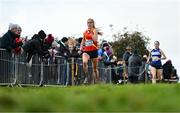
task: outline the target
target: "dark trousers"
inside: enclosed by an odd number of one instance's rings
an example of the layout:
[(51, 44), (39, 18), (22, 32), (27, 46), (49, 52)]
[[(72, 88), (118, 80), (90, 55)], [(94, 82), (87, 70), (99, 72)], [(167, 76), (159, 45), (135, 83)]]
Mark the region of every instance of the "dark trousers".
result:
[(129, 77), (129, 82), (135, 84), (136, 84), (140, 81), (138, 81), (138, 76), (129, 76), (128, 79)]

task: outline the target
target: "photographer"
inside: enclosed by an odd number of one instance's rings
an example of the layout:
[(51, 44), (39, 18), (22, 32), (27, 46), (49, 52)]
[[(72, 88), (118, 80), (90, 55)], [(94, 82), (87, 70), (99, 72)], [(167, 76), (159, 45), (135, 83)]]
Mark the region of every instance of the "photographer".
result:
[(41, 56), (42, 58), (42, 56), (46, 58), (50, 57), (49, 56), (49, 51), (46, 50), (46, 51), (43, 50), (43, 46), (44, 40), (46, 36), (45, 32), (42, 30), (40, 30), (37, 35), (36, 33), (32, 38), (31, 40), (27, 41), (23, 47), (23, 49), (27, 54), (28, 52), (28, 55), (26, 59), (26, 62), (29, 62), (33, 55), (37, 54)]
[(105, 66), (107, 66), (111, 65), (111, 60), (113, 55), (110, 47), (108, 43), (104, 43), (103, 45), (103, 49), (104, 51), (102, 55), (102, 61), (103, 61)]
[(57, 49), (58, 53), (56, 54), (59, 56), (65, 57), (63, 58), (68, 59), (70, 55), (70, 52), (68, 46), (68, 38), (64, 37), (58, 42), (59, 46)]

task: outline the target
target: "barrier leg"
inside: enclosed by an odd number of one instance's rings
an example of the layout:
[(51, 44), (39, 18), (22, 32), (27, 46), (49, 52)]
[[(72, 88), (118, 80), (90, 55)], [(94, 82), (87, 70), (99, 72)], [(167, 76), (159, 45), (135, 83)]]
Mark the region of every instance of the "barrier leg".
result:
[(110, 74), (109, 78), (110, 76), (110, 84), (112, 84), (112, 75), (111, 70), (112, 72), (111, 66), (109, 66)]
[(66, 62), (67, 66), (66, 64), (67, 67), (66, 68), (66, 86), (69, 85), (69, 64), (66, 60), (67, 64)]
[(43, 84), (43, 62), (41, 62), (41, 69), (40, 78), (40, 82), (39, 84), (42, 88)]
[(74, 65), (74, 58), (72, 58), (72, 65), (71, 63), (72, 67), (72, 71), (71, 82), (73, 87), (75, 83), (74, 80), (74, 74), (75, 76), (74, 72), (74, 68), (75, 70)]
[(60, 84), (60, 75), (61, 77), (60, 70), (60, 60), (59, 58), (57, 62), (57, 66), (58, 70), (57, 68), (58, 75), (57, 84)]

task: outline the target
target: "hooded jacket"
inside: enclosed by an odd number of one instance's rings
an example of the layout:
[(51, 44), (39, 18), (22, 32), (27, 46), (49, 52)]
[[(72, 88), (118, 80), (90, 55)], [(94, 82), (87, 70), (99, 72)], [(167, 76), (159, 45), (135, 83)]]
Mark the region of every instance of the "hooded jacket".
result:
[(23, 47), (24, 51), (28, 53), (28, 59), (27, 57), (26, 61), (29, 62), (32, 56), (32, 55), (37, 54), (41, 56), (45, 56), (45, 55), (50, 53), (48, 51), (44, 51), (43, 48), (43, 39), (41, 39), (39, 35), (35, 34), (32, 38), (31, 40), (27, 41)]
[(138, 54), (133, 54), (129, 57), (128, 62), (128, 76), (139, 76), (140, 72), (139, 71), (140, 67), (142, 64), (141, 59)]
[(70, 52), (68, 46), (66, 45), (61, 41), (60, 41), (57, 43), (61, 46), (58, 48), (57, 49), (58, 53), (57, 54), (58, 56), (62, 56), (66, 58), (68, 58), (70, 56)]

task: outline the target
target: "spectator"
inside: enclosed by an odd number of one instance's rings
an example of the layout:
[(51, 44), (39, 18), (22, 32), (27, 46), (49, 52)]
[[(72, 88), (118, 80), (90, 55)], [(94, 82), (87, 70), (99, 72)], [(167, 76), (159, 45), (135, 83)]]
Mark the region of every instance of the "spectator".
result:
[(15, 42), (16, 37), (19, 37), (19, 34), (18, 36), (17, 32), (19, 25), (15, 24), (10, 24), (9, 27), (9, 29), (7, 33), (3, 35), (1, 39), (1, 43), (0, 48), (2, 48), (6, 49), (6, 50), (11, 52), (11, 51), (17, 47), (21, 46), (24, 44), (21, 42), (16, 43), (16, 40)]
[(67, 60), (68, 56), (69, 58), (70, 52), (68, 48), (68, 38), (64, 37), (58, 42), (59, 46), (57, 49), (58, 52), (57, 55), (65, 57)]
[(111, 56), (110, 60), (111, 58), (110, 62), (111, 70), (111, 75), (112, 79), (111, 77), (113, 83), (117, 83), (119, 78), (118, 79), (118, 75), (117, 71), (118, 73), (117, 64), (117, 57), (115, 56)]
[(123, 62), (121, 58), (119, 61), (118, 59), (117, 66), (117, 72), (118, 84), (124, 83), (123, 82), (124, 78), (125, 79), (123, 75)]
[[(15, 43), (18, 44), (19, 43), (23, 44), (23, 41), (21, 37), (20, 36), (22, 31), (21, 27), (18, 27), (16, 32), (14, 33), (18, 36), (15, 38)], [(19, 46), (15, 48), (14, 47), (13, 52), (17, 55), (19, 55), (21, 52), (21, 47)]]
[(162, 67), (163, 71), (163, 75), (164, 79), (171, 79), (173, 74), (173, 66), (171, 60), (168, 60)]
[(99, 48), (98, 51), (98, 61), (102, 61), (103, 57), (104, 49), (103, 48)]
[(133, 54), (129, 57), (128, 62), (128, 74), (129, 82), (132, 83), (138, 83), (139, 71), (141, 64), (142, 66), (141, 59), (138, 54), (137, 50), (135, 50)]
[(47, 62), (51, 64), (55, 63), (55, 55), (57, 52), (56, 53), (55, 48), (57, 45), (54, 41), (54, 36), (53, 38), (52, 34), (50, 34), (47, 36), (48, 37), (44, 39), (43, 47), (43, 51), (49, 51), (50, 59), (49, 57), (49, 62)]
[(108, 43), (104, 43), (103, 46), (103, 52), (104, 50), (102, 57), (103, 63), (104, 61), (105, 66), (107, 66), (111, 64), (112, 54), (112, 52)]
[[(78, 41), (73, 38), (70, 38), (69, 36), (68, 41), (68, 46), (70, 53), (70, 57), (79, 58), (80, 56), (81, 55), (77, 52), (81, 49), (77, 47), (80, 45), (78, 43)], [(78, 45), (77, 46), (77, 44), (78, 44)]]
[(52, 44), (54, 40), (54, 36), (53, 38), (52, 34), (50, 34), (46, 37), (48, 38), (45, 38), (43, 48), (44, 46), (44, 50), (48, 50), (52, 48)]
[(132, 51), (131, 53), (132, 49), (129, 45), (128, 47), (127, 45), (125, 53), (123, 55), (123, 60), (125, 68), (124, 66), (125, 71), (124, 69), (125, 75), (124, 75), (127, 79), (128, 75), (128, 68), (127, 70), (128, 64), (128, 60), (131, 55), (132, 55)]
[(31, 40), (27, 41), (25, 45), (24, 44), (23, 49), (27, 54), (28, 52), (28, 58), (27, 56), (26, 62), (29, 62), (33, 55), (38, 54), (38, 55), (46, 57), (46, 58), (49, 57), (49, 53), (46, 49), (46, 51), (43, 50), (43, 42), (46, 36), (45, 32), (42, 30), (40, 30), (37, 35), (36, 33), (32, 38)]
[(173, 65), (171, 60), (168, 60), (165, 64), (164, 63), (162, 67), (163, 71), (163, 80), (166, 81), (178, 82), (179, 78), (177, 74), (177, 71)]
[(77, 47), (79, 57), (83, 56), (82, 55), (82, 51), (80, 50), (81, 44), (83, 38), (81, 37), (77, 39), (76, 49)]
[(107, 41), (103, 40), (98, 50), (98, 61), (102, 61), (103, 57), (104, 50), (103, 46), (106, 42), (107, 44)]
[(123, 60), (125, 63), (127, 67), (128, 65), (128, 60), (129, 58), (132, 54), (131, 50), (132, 52), (132, 48), (129, 46), (127, 46), (126, 49), (125, 53), (123, 55)]
[(82, 37), (81, 37), (77, 39), (76, 48), (78, 48), (78, 50), (80, 50), (81, 40), (82, 42)]

